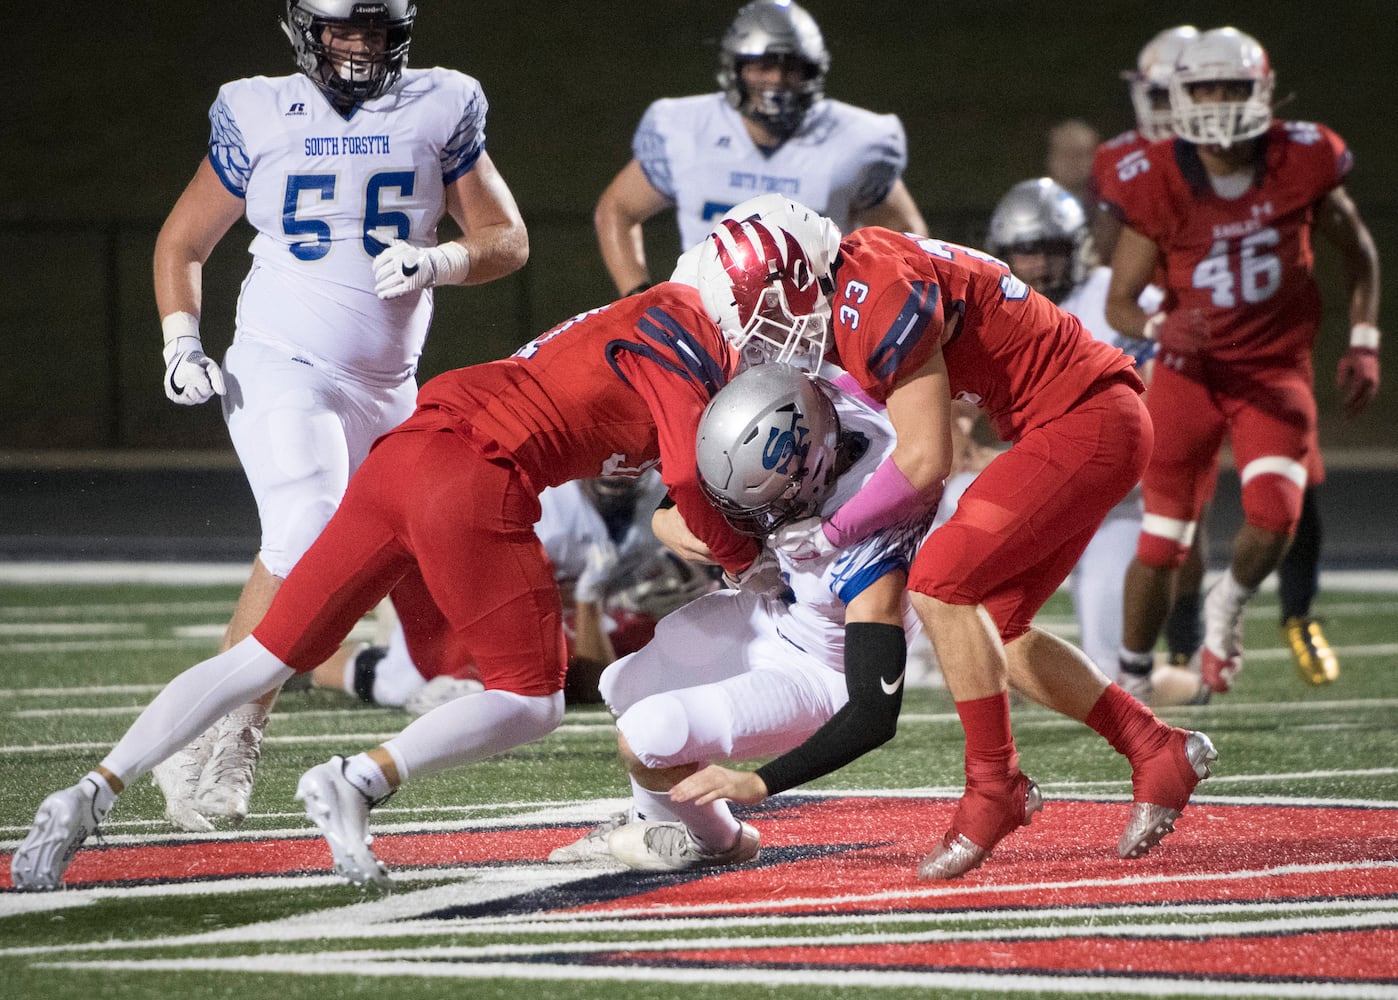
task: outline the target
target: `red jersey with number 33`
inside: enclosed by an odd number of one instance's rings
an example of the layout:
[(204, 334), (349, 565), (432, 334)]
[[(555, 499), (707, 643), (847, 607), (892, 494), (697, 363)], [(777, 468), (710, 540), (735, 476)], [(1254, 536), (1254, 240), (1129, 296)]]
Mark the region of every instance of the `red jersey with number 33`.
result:
[[(1014, 277), (1004, 263), (981, 251), (936, 240), (899, 234), (879, 227), (867, 227), (842, 240), (833, 306), (833, 361), (848, 371), (872, 397), (884, 403), (896, 383), (921, 368), (941, 343), (953, 397), (967, 400), (985, 412), (1001, 439), (1010, 441), (1068, 411), (1099, 379), (1119, 373), (1143, 392), (1129, 356), (1087, 334), (1079, 321)], [(962, 317), (950, 340), (942, 345), (949, 316)]]
[(1322, 124), (1276, 121), (1259, 139), (1262, 171), (1241, 196), (1227, 200), (1212, 189), (1195, 146), (1181, 140), (1168, 140), (1125, 154), (1099, 182), (1103, 202), (1130, 227), (1155, 242), (1163, 255), (1171, 306), (1157, 337), (1163, 350), (1201, 355), (1230, 364), (1298, 363), (1308, 359), (1321, 319), (1320, 295), (1313, 276), (1314, 259), (1311, 235), (1317, 203), (1344, 180), (1352, 159), (1342, 139)]

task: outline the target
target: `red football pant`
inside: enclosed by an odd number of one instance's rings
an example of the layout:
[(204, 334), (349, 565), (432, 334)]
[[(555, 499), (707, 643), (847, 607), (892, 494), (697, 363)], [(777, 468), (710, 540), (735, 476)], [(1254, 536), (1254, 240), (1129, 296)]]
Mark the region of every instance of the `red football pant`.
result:
[(1136, 391), (1124, 382), (1113, 380), (1085, 398), (1068, 413), (1026, 433), (977, 476), (961, 498), (953, 516), (927, 539), (914, 559), (908, 588), (952, 605), (984, 605), (1006, 642), (1027, 632), (1035, 614), (1069, 574), (1107, 514), (1138, 482), (1152, 450), (1153, 432), (1149, 415)]
[(452, 668), (474, 657), (484, 687), (537, 697), (561, 690), (566, 666), (560, 601), (551, 566), (533, 528), (541, 513), (537, 495), (511, 464), (483, 459), (464, 439), (448, 431), (398, 431), (382, 438), (353, 477), (337, 513), (283, 583), (268, 613), (253, 632), (261, 643), (296, 671), (305, 672), (329, 657), (359, 620), (390, 592), (413, 659), (427, 676), (453, 672)]

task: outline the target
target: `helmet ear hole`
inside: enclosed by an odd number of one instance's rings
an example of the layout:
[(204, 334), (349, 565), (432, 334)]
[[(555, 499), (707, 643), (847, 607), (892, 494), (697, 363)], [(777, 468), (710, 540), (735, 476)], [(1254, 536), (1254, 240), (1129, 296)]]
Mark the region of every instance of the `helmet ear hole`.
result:
[(834, 487), (840, 423), (828, 389), (818, 378), (783, 363), (760, 364), (739, 374), (711, 400), (701, 419), (696, 436), (696, 455), (701, 489), (737, 531), (760, 537), (792, 521), (816, 515)]

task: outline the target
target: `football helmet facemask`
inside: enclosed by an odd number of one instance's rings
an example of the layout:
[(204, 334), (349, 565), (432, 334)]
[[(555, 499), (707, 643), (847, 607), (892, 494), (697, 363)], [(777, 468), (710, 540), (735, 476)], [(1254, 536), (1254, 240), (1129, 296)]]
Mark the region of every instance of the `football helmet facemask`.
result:
[(771, 363), (754, 366), (740, 373), (713, 397), (702, 415), (696, 436), (696, 454), (701, 490), (737, 532), (760, 538), (789, 523), (816, 515), (835, 485), (840, 428), (835, 406), (819, 378), (788, 365)]
[(1156, 141), (1173, 136), (1172, 115), (1169, 103), (1169, 84), (1178, 57), (1185, 46), (1199, 37), (1200, 33), (1193, 25), (1182, 25), (1161, 31), (1140, 50), (1135, 71), (1123, 71), (1122, 77), (1129, 82), (1131, 98), (1136, 116), (1138, 133), (1147, 140)]
[[(1173, 130), (1178, 137), (1195, 144), (1219, 145), (1225, 148), (1260, 135), (1269, 128), (1272, 118), (1271, 104), (1275, 78), (1266, 52), (1254, 38), (1230, 26), (1207, 31), (1181, 51), (1170, 84)], [(1242, 84), (1248, 92), (1244, 99), (1219, 101), (1195, 100), (1193, 87), (1203, 84), (1227, 85)]]
[[(335, 104), (355, 104), (382, 96), (398, 79), (406, 64), (417, 7), (411, 0), (387, 0), (383, 2), (364, 2), (360, 0), (287, 0), (282, 27), (293, 46), (297, 65)], [(325, 31), (330, 28), (382, 30), (387, 34), (383, 51), (346, 57), (333, 51)]]
[[(818, 25), (809, 13), (790, 0), (755, 0), (739, 10), (722, 39), (717, 80), (731, 106), (783, 139), (795, 134), (801, 127), (810, 108), (824, 96), (824, 86), (830, 63), (830, 57)], [(772, 55), (798, 61), (803, 66), (804, 82), (794, 90), (768, 90), (756, 95), (750, 94), (742, 78), (741, 68), (746, 62)]]
[(772, 361), (795, 364), (816, 371), (826, 350), (834, 265), (839, 252), (840, 232), (831, 220), (781, 195), (771, 194), (747, 200), (729, 211), (700, 246), (692, 261), (697, 273), (695, 280), (706, 310), (740, 354), (744, 364)]
[(1039, 253), (1062, 256), (1066, 262), (1060, 277), (1050, 276), (1043, 288), (1034, 282), (1028, 282), (1055, 303), (1059, 303), (1086, 276), (1085, 245), (1087, 233), (1086, 217), (1081, 205), (1073, 195), (1050, 178), (1044, 177), (1017, 183), (1000, 200), (991, 217), (986, 247), (990, 253), (1007, 262), (1010, 255)]

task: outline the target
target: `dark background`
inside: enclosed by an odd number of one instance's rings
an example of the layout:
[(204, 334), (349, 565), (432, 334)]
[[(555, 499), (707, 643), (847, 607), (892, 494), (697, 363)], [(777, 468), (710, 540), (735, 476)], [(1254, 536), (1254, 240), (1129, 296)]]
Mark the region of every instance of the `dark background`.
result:
[[(149, 280), (154, 233), (205, 152), (208, 108), (220, 83), (240, 76), (289, 73), (294, 67), (272, 0), (43, 5), (9, 21), (12, 88), (0, 120), (0, 454), (12, 469), (51, 449), (228, 449), (216, 407), (176, 408), (161, 393), (160, 333)], [(1378, 240), (1390, 272), (1398, 263), (1398, 143), (1394, 143), (1398, 15), (1389, 0), (1348, 0), (1327, 4), (1243, 0), (1227, 3), (864, 2), (809, 0), (834, 58), (827, 91), (839, 99), (901, 116), (909, 137), (908, 185), (936, 235), (977, 244), (993, 202), (1017, 180), (1042, 173), (1044, 130), (1064, 117), (1083, 117), (1107, 138), (1133, 124), (1122, 71), (1155, 32), (1172, 24), (1235, 25), (1259, 38), (1272, 56), (1286, 117), (1324, 121), (1342, 134), (1357, 156), (1348, 187)], [(649, 100), (713, 90), (718, 39), (739, 4), (691, 2), (524, 4), (511, 0), (421, 1), (410, 63), (450, 65), (479, 77), (491, 103), (487, 142), (531, 229), (532, 260), (521, 274), (485, 287), (441, 290), (422, 375), (505, 355), (535, 332), (613, 297), (589, 222), (596, 196), (628, 158), (631, 132)], [(1332, 255), (1321, 247), (1320, 268), (1329, 311), (1316, 358), (1324, 443), (1393, 451), (1398, 395), (1391, 382), (1375, 411), (1352, 423), (1336, 416), (1332, 373), (1348, 328)], [(234, 298), (248, 263), (250, 230), (240, 224), (221, 244), (206, 270), (205, 344), (218, 356), (231, 338)], [(672, 221), (661, 216), (648, 227), (655, 272), (677, 252)], [(1381, 326), (1398, 332), (1398, 303), (1388, 294)]]

